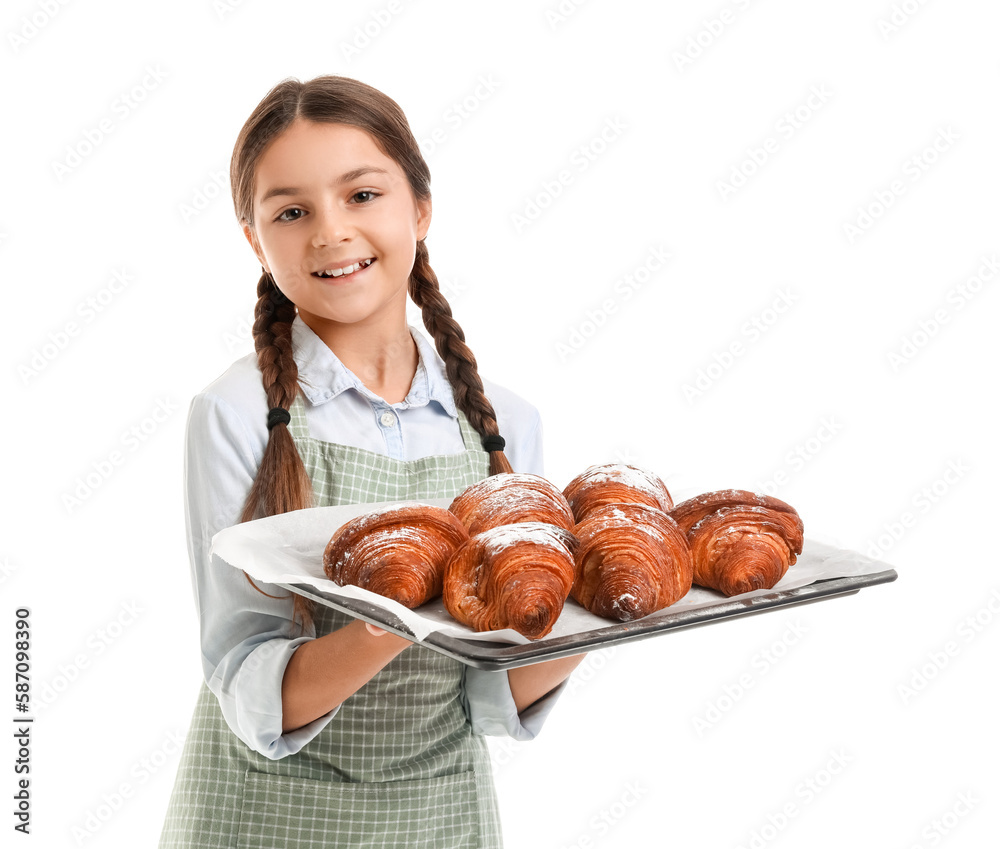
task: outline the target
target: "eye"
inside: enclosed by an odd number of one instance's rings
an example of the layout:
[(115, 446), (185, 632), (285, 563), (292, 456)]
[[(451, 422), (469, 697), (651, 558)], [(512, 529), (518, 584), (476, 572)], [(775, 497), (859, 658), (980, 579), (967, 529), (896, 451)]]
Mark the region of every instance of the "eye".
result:
[(351, 197), (359, 203), (367, 203), (379, 196), (379, 193), (371, 190), (360, 190)]
[(277, 221), (294, 221), (299, 219), (305, 212), (299, 208), (292, 207), (282, 211), (275, 219)]

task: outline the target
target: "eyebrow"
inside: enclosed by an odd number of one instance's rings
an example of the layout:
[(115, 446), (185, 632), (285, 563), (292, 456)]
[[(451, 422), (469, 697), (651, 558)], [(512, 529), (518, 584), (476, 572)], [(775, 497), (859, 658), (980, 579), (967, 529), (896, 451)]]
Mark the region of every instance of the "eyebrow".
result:
[[(362, 166), (342, 174), (336, 181), (339, 186), (353, 181), (370, 173), (387, 175), (390, 173), (385, 169), (373, 166)], [(274, 197), (301, 194), (302, 190), (295, 187), (276, 187), (268, 190), (263, 196), (260, 201), (262, 204)]]

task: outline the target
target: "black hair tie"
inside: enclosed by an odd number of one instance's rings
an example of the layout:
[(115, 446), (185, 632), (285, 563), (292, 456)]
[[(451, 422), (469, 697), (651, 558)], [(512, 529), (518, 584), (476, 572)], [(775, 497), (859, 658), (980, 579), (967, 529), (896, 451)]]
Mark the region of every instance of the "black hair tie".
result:
[(280, 407), (276, 407), (269, 410), (267, 421), (267, 427), (269, 431), (278, 424), (283, 424), (287, 425), (291, 419), (290, 413), (285, 409)]
[(482, 447), (488, 452), (503, 451), (505, 445), (505, 441), (501, 435), (489, 435), (482, 438)]

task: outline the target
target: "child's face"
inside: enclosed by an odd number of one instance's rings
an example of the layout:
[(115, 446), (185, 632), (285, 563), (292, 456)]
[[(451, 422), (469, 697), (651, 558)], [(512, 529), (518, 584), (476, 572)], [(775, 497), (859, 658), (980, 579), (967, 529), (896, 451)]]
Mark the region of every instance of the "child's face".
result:
[[(340, 324), (362, 325), (372, 331), (380, 327), (396, 332), (404, 325), (407, 281), (414, 262), (416, 241), (425, 237), (431, 218), (430, 200), (418, 204), (399, 164), (382, 153), (368, 133), (354, 126), (296, 119), (267, 149), (257, 165), (254, 202), (254, 226), (243, 229), (263, 267), (272, 275), (279, 289), (296, 305), (303, 320), (323, 338)], [(320, 277), (319, 273), (374, 259), (370, 266), (336, 277)]]

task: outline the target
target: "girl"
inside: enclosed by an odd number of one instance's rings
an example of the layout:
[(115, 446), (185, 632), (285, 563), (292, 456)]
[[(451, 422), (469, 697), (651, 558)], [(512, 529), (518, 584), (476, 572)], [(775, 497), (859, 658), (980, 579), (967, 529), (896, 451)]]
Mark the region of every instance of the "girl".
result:
[[(483, 382), (429, 264), (425, 241), (431, 217), (429, 172), (399, 105), (378, 91), (352, 79), (324, 76), (305, 83), (286, 79), (261, 101), (238, 136), (230, 172), (236, 214), (262, 267), (254, 325), (255, 354), (240, 360), (192, 400), (186, 444), (186, 516), (205, 677), (185, 745), (160, 842), (161, 847), (500, 847), (502, 836), (484, 733), (533, 739), (579, 658), (568, 658), (502, 672), (478, 671), (325, 607), (314, 609), (275, 586), (254, 586), (240, 571), (207, 555), (213, 534), (237, 522), (311, 506), (456, 495), (469, 484), (500, 471), (542, 472), (538, 411), (513, 393)], [(412, 297), (438, 350), (405, 322), (406, 293)]]

